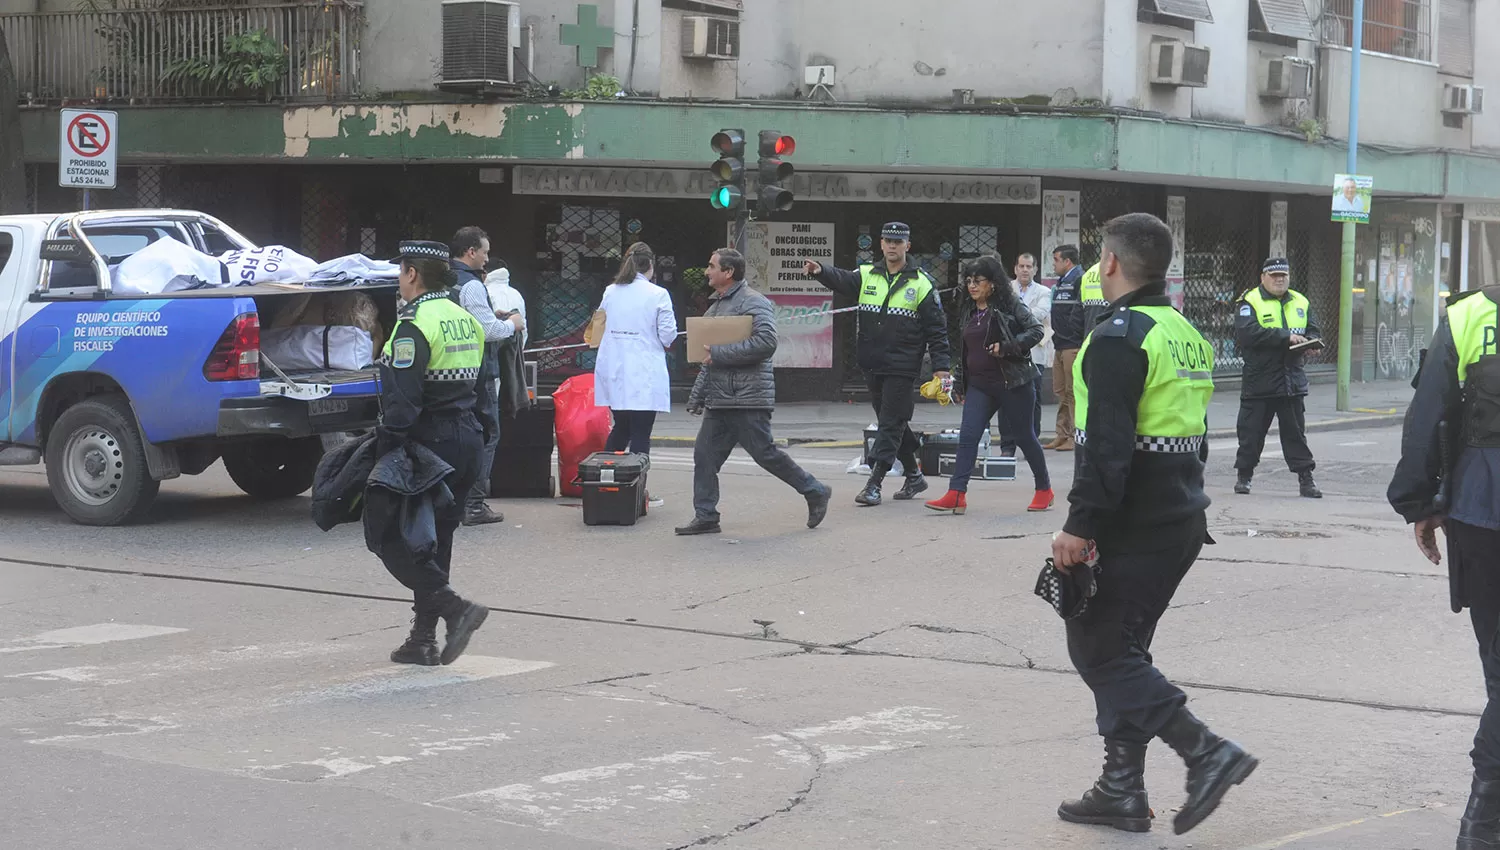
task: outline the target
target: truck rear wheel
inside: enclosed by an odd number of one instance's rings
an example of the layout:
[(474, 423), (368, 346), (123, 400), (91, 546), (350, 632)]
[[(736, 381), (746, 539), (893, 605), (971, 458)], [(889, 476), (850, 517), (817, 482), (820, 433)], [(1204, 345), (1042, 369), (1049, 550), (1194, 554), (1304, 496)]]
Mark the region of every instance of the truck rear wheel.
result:
[(319, 436), (294, 439), (275, 437), (259, 438), (224, 446), (222, 459), (230, 477), (245, 493), (255, 498), (267, 500), (293, 498), (311, 489), (324, 448)]
[(46, 445), (47, 474), (52, 494), (63, 511), (77, 523), (94, 526), (115, 526), (137, 521), (146, 514), (159, 490), (160, 483), (152, 478), (146, 463), (143, 440), (127, 399), (117, 395), (96, 396), (66, 409), (49, 430)]

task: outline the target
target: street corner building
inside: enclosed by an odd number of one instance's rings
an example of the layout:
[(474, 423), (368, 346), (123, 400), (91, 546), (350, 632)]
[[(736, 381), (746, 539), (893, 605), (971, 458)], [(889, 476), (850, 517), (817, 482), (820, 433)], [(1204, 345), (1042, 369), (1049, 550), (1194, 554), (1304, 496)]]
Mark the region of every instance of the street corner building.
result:
[[(996, 18), (993, 2), (949, 0), (942, 15), (893, 0), (634, 0), (411, 3), (406, 0), (252, 2), (225, 9), (172, 2), (100, 13), (76, 10), (74, 0), (0, 0), (0, 21), (18, 81), (30, 209), (54, 212), (81, 208), (80, 190), (58, 186), (61, 107), (117, 112), (118, 181), (90, 194), (94, 207), (183, 207), (239, 223), (252, 241), (290, 246), (319, 261), (355, 252), (389, 257), (401, 238), (444, 239), (462, 225), (482, 226), (528, 304), (529, 340), (545, 387), (592, 368), (594, 351), (578, 344), (626, 246), (643, 239), (658, 251), (658, 278), (682, 319), (705, 312), (711, 293), (699, 266), (712, 248), (728, 243), (733, 211), (715, 210), (714, 134), (738, 128), (747, 140), (745, 204), (761, 198), (755, 143), (762, 130), (794, 137), (776, 210), (749, 223), (744, 236), (750, 283), (775, 302), (783, 341), (775, 360), (783, 401), (840, 399), (864, 385), (855, 361), (855, 315), (829, 312), (849, 305), (800, 273), (805, 259), (848, 268), (877, 259), (883, 221), (912, 225), (912, 261), (932, 275), (955, 322), (960, 264), (985, 252), (1036, 255), (1042, 282), (1052, 284), (1052, 249), (1074, 244), (1085, 269), (1099, 260), (1102, 224), (1123, 212), (1151, 212), (1169, 223), (1178, 244), (1167, 293), (1212, 345), (1221, 379), (1239, 375), (1233, 307), (1267, 256), (1289, 257), (1292, 282), (1327, 325), (1326, 349), (1308, 359), (1314, 380), (1331, 375), (1337, 351), (1340, 225), (1331, 220), (1330, 185), (1344, 169), (1354, 25), (1349, 0), (1076, 0), (1014, 5), (1005, 28), (973, 25)], [(1354, 380), (1410, 380), (1450, 293), (1500, 281), (1500, 110), (1485, 107), (1483, 90), (1500, 90), (1500, 54), (1475, 49), (1475, 34), (1500, 30), (1500, 4), (1486, 0), (1373, 0), (1365, 4), (1360, 169), (1375, 184), (1369, 224), (1359, 225), (1352, 347)], [(222, 59), (226, 35), (252, 35), (269, 44), (270, 60), (226, 77), (189, 73)], [(154, 52), (108, 41), (105, 30), (147, 40), (190, 24), (203, 33)], [(698, 370), (679, 345), (668, 356), (674, 394), (683, 399)], [(871, 44), (881, 44), (882, 63), (868, 63)]]

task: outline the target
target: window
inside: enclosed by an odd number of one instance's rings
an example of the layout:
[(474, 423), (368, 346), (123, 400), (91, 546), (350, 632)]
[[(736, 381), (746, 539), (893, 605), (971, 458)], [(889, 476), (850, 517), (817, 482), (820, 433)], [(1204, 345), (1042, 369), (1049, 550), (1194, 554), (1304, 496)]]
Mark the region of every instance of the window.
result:
[[(1366, 0), (1363, 31), (1363, 49), (1368, 52), (1380, 53), (1423, 61), (1433, 61), (1432, 30), (1432, 0)], [(1352, 48), (1353, 0), (1326, 0), (1321, 28), (1323, 43)]]
[(1251, 32), (1267, 34), (1297, 41), (1314, 41), (1313, 27), (1303, 0), (1253, 0), (1251, 7), (1250, 28)]
[(727, 14), (738, 15), (742, 12), (743, 0), (663, 0), (662, 5), (667, 8), (672, 8), (699, 14)]
[(1474, 0), (1440, 0), (1439, 13), (1438, 58), (1441, 70), (1454, 75), (1470, 77), (1474, 76)]
[(1195, 22), (1213, 23), (1213, 18), (1207, 0), (1138, 0), (1138, 21), (1179, 27), (1192, 30)]
[[(163, 238), (172, 238), (185, 242), (184, 238), (178, 229), (152, 225), (133, 226), (86, 227), (90, 240), (108, 265), (114, 266), (151, 244)], [(53, 262), (49, 284), (49, 289), (90, 288), (96, 286), (95, 270), (90, 262)], [(64, 238), (69, 234), (65, 227), (58, 235)]]
[(202, 235), (206, 252), (215, 256), (221, 256), (226, 253), (239, 250), (239, 246), (230, 241), (228, 237), (215, 227), (204, 225), (202, 229)]

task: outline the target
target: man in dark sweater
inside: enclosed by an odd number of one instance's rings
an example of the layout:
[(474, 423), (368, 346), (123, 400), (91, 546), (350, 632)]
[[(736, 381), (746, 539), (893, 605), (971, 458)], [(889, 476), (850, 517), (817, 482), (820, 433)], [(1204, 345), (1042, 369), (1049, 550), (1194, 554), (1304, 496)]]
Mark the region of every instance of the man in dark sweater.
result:
[(1079, 254), (1076, 246), (1064, 245), (1054, 251), (1052, 259), (1055, 272), (1060, 278), (1052, 291), (1052, 309), (1053, 343), (1056, 354), (1053, 369), (1054, 392), (1059, 404), (1054, 439), (1044, 447), (1060, 451), (1072, 451), (1074, 447), (1074, 402), (1073, 369), (1079, 349), (1086, 334), (1085, 321), (1085, 307), (1082, 301), (1080, 287), (1083, 269), (1079, 264)]

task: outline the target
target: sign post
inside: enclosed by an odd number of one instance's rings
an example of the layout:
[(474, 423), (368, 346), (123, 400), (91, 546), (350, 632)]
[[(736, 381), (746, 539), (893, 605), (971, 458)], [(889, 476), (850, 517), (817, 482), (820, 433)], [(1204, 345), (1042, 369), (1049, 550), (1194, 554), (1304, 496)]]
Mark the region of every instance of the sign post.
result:
[[(1336, 409), (1341, 412), (1350, 410), (1349, 388), (1352, 358), (1353, 305), (1358, 219), (1356, 213), (1348, 213), (1342, 218), (1343, 224), (1341, 259), (1339, 328), (1337, 371)], [(1365, 0), (1354, 0), (1351, 19), (1352, 38), (1351, 45), (1352, 50), (1347, 165), (1346, 170), (1349, 176), (1357, 176), (1359, 117)], [(1358, 199), (1358, 177), (1355, 177), (1355, 198)], [(1367, 220), (1370, 205), (1366, 203), (1364, 211)], [(1340, 181), (1341, 189), (1345, 181)]]
[(92, 189), (115, 189), (117, 181), (118, 122), (117, 113), (108, 111), (63, 109), (60, 116), (59, 183), (61, 187), (84, 189), (83, 208), (89, 210)]

